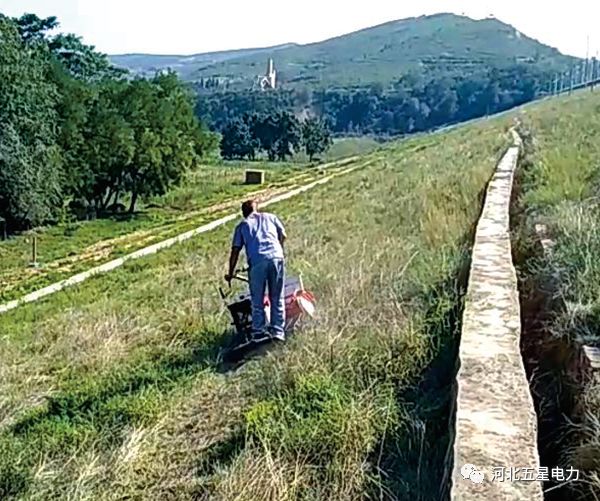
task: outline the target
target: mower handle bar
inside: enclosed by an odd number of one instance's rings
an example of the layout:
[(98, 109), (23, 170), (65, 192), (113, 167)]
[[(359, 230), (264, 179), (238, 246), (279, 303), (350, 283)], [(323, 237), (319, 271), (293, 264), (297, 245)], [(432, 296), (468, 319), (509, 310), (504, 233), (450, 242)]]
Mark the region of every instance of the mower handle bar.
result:
[(249, 267), (247, 267), (240, 270), (236, 270), (232, 278), (235, 279), (248, 283), (249, 281), (247, 277), (241, 276), (240, 277), (239, 273), (246, 273), (246, 275), (249, 271)]
[[(232, 278), (235, 279), (248, 283), (250, 283), (249, 282), (248, 278), (238, 275), (238, 273), (246, 273), (249, 271), (249, 267), (236, 271)], [(219, 292), (221, 296), (222, 299), (226, 299), (227, 295), (223, 290), (222, 287), (219, 287)], [(231, 291), (231, 284), (229, 281), (229, 288)]]

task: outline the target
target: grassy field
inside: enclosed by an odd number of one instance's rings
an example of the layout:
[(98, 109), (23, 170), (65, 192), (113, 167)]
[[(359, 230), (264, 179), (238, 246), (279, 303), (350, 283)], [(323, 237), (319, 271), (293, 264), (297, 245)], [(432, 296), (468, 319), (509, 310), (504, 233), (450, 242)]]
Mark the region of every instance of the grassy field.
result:
[[(251, 192), (266, 196), (315, 179), (322, 175), (317, 168), (307, 168), (305, 164), (279, 164), (236, 162), (229, 162), (222, 165), (205, 165), (190, 173), (181, 185), (164, 196), (149, 200), (141, 204), (137, 213), (131, 218), (119, 216), (91, 221), (69, 222), (35, 230), (0, 243), (0, 302), (16, 298), (26, 293), (113, 259), (199, 226), (237, 209), (241, 198)], [(243, 183), (245, 169), (249, 167), (266, 169), (266, 185), (262, 187), (250, 186)], [(32, 259), (31, 241), (33, 233), (37, 234), (39, 267), (34, 268), (29, 265)]]
[(333, 144), (326, 154), (325, 160), (330, 161), (340, 158), (357, 155), (363, 155), (371, 152), (381, 147), (381, 143), (372, 138), (366, 137), (351, 137), (349, 138), (343, 138), (335, 139)]
[[(544, 277), (553, 277), (558, 285), (555, 294), (565, 306), (558, 311), (553, 311), (545, 327), (551, 339), (562, 341), (565, 346), (575, 343), (600, 346), (600, 195), (600, 93), (587, 90), (568, 97), (548, 101), (527, 109), (523, 117), (524, 127), (531, 136), (528, 142), (528, 166), (523, 174), (521, 203), (525, 210), (524, 232), (528, 235), (531, 243), (533, 224), (542, 223), (548, 225), (550, 237), (557, 242), (548, 260), (540, 257), (530, 259), (522, 265), (522, 274), (535, 280)], [(600, 385), (592, 384), (585, 388), (576, 388), (574, 401), (568, 404), (572, 413), (568, 420), (548, 431), (548, 446), (560, 449), (557, 460), (565, 468), (570, 466), (581, 469), (585, 474), (584, 481), (568, 485), (566, 494), (569, 499), (598, 499), (600, 492)], [(557, 401), (559, 393), (565, 393), (566, 376), (564, 372), (557, 377), (564, 380), (556, 393), (548, 396), (548, 407), (564, 405)], [(549, 370), (565, 370), (559, 358)], [(552, 346), (552, 341), (547, 339), (546, 344)]]
[(485, 185), (510, 139), (503, 123), (488, 123), (390, 145), (363, 158), (372, 164), (297, 198), (272, 207), (289, 227), (289, 273), (303, 272), (307, 286), (317, 295), (319, 317), (284, 345), (232, 373), (221, 370), (217, 354), (228, 338), (228, 319), (215, 288), (224, 272), (232, 224), (186, 243), (2, 316), (0, 341), (0, 499), (178, 499), (269, 500), (438, 499), (449, 435), (450, 399), (462, 297), (473, 230), (479, 214)]

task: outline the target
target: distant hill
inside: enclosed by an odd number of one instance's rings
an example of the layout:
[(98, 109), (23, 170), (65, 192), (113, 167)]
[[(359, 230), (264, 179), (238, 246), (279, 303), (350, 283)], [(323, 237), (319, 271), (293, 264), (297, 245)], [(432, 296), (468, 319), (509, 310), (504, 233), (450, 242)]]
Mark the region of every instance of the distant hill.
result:
[(222, 51), (189, 55), (163, 55), (141, 54), (129, 54), (115, 55), (109, 56), (114, 65), (128, 69), (138, 75), (152, 76), (158, 71), (166, 69), (171, 69), (178, 72), (185, 80), (193, 80), (194, 74), (200, 67), (224, 62), (233, 59), (254, 56), (264, 53), (274, 54), (279, 50), (290, 48), (296, 44), (284, 44), (282, 45), (265, 48), (242, 49), (226, 51)]
[(324, 41), (306, 45), (289, 44), (267, 48), (238, 50), (188, 56), (125, 55), (112, 57), (114, 63), (141, 73), (169, 68), (178, 71), (184, 79), (195, 82), (215, 77), (232, 87), (248, 88), (265, 70), (267, 58), (273, 57), (281, 85), (291, 87), (300, 85), (337, 87), (358, 86), (379, 82), (386, 85), (410, 69), (465, 72), (479, 66), (511, 64), (517, 62), (531, 62), (549, 69), (564, 69), (575, 59), (560, 53), (557, 49), (550, 47), (519, 32), (513, 27), (496, 19), (477, 20), (452, 14), (438, 14), (390, 22)]

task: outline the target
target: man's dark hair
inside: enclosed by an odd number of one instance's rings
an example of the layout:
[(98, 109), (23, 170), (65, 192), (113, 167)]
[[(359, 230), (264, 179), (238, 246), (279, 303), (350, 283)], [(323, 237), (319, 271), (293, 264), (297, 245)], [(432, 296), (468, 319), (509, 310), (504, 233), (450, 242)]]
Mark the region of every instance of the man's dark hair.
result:
[(257, 210), (257, 204), (256, 200), (252, 199), (244, 202), (241, 207), (242, 213), (245, 218), (247, 217)]

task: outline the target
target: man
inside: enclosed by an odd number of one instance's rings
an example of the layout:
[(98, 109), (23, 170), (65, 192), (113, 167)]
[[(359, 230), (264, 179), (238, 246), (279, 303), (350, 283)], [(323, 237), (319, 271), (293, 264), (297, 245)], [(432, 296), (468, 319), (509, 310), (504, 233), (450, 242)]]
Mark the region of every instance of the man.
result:
[[(284, 326), (285, 322), (284, 281), (285, 270), (283, 245), (286, 238), (285, 229), (278, 217), (269, 213), (258, 212), (257, 202), (253, 199), (242, 203), (242, 214), (244, 218), (235, 228), (229, 262), (229, 271), (225, 278), (230, 284), (234, 274), (241, 249), (244, 247), (249, 268), (249, 278), (252, 307), (252, 341), (259, 342), (272, 338), (282, 341), (285, 340)], [(264, 307), (264, 297), (268, 286), (271, 326), (267, 329)]]

